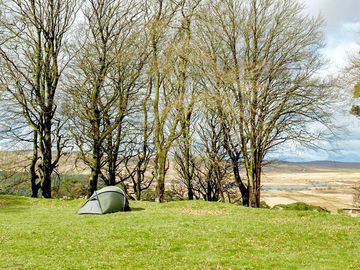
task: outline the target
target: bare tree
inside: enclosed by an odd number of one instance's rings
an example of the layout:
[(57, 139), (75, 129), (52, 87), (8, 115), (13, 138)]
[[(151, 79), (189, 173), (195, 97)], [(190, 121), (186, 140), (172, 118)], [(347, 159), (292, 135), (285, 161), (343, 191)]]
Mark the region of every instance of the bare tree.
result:
[(184, 97), (184, 93), (183, 88), (178, 85), (182, 82), (174, 75), (174, 64), (178, 59), (176, 54), (174, 54), (176, 47), (175, 41), (178, 33), (176, 25), (177, 12), (181, 3), (175, 3), (175, 1), (155, 0), (147, 2), (147, 10), (149, 41), (149, 45), (151, 49), (150, 58), (150, 67), (148, 83), (153, 92), (154, 135), (154, 142), (156, 151), (154, 172), (156, 183), (156, 202), (163, 202), (165, 189), (165, 176), (167, 168), (167, 157), (170, 149), (176, 139), (183, 133), (177, 129), (183, 109)]
[[(1, 21), (1, 30), (5, 38), (0, 45), (0, 54), (2, 63), (1, 74), (2, 85), (13, 98), (20, 109), (24, 118), (32, 131), (33, 155), (31, 167), (32, 196), (36, 197), (40, 187), (43, 195), (46, 199), (51, 197), (51, 176), (59, 161), (63, 146), (60, 131), (61, 127), (60, 120), (56, 120), (57, 100), (57, 93), (59, 89), (61, 76), (70, 58), (66, 46), (67, 35), (74, 20), (76, 9), (76, 0), (51, 0), (47, 1), (41, 0), (10, 0), (2, 5), (4, 15)], [(55, 142), (57, 154), (53, 157), (52, 152)]]
[(181, 112), (180, 119), (180, 124), (182, 132), (181, 136), (178, 140), (178, 146), (175, 155), (175, 161), (177, 165), (178, 174), (186, 184), (188, 199), (192, 200), (194, 196), (193, 193), (192, 182), (194, 175), (194, 158), (191, 147), (192, 145), (192, 136), (193, 134), (192, 127), (194, 120), (194, 109), (199, 92), (199, 88), (196, 76), (196, 62), (194, 59), (196, 56), (196, 51), (192, 35), (194, 30), (193, 24), (196, 16), (198, 7), (200, 6), (201, 0), (197, 0), (193, 1), (183, 1), (180, 10), (180, 21), (181, 25), (176, 38), (176, 52), (180, 59), (175, 63), (177, 71), (175, 75), (176, 75), (179, 82), (179, 87), (184, 94), (184, 108)]
[[(295, 1), (291, 0), (270, 1), (266, 0), (249, 0), (244, 2), (236, 1), (215, 1), (209, 5), (204, 28), (213, 35), (206, 35), (209, 39), (208, 57), (210, 69), (215, 80), (214, 84), (221, 88), (222, 98), (228, 106), (224, 106), (224, 117), (231, 119), (231, 126), (232, 134), (236, 135), (236, 144), (240, 147), (247, 178), (246, 187), (248, 191), (249, 205), (255, 207), (260, 207), (261, 176), (264, 159), (269, 151), (286, 142), (297, 141), (302, 143), (313, 144), (322, 135), (318, 128), (310, 128), (309, 125), (316, 123), (328, 127), (328, 115), (325, 110), (329, 102), (328, 94), (329, 86), (316, 77), (316, 73), (321, 67), (323, 63), (318, 50), (323, 46), (321, 29), (322, 23), (321, 19), (314, 19), (304, 15), (302, 6)], [(220, 42), (214, 39), (222, 32), (223, 38)]]
[(67, 112), (72, 124), (70, 130), (80, 151), (80, 158), (91, 168), (91, 174), (89, 188), (89, 197), (97, 189), (98, 179), (102, 178), (107, 185), (115, 185), (125, 179), (115, 180), (120, 175), (118, 168), (120, 164), (129, 160), (128, 154), (121, 155), (127, 128), (130, 124), (128, 120), (130, 114), (135, 110), (134, 106), (141, 86), (138, 81), (146, 58), (146, 48), (141, 39), (141, 32), (138, 27), (139, 15), (136, 2), (126, 3), (121, 1), (103, 0), (90, 0), (89, 5), (84, 8), (85, 22), (85, 34), (83, 43), (80, 47), (72, 75), (71, 85), (68, 92), (69, 96)]
[(146, 90), (141, 103), (141, 116), (142, 120), (141, 125), (137, 125), (141, 133), (137, 133), (139, 138), (142, 138), (137, 143), (137, 152), (133, 160), (135, 162), (135, 166), (131, 169), (130, 166), (126, 166), (129, 175), (130, 175), (134, 193), (137, 200), (140, 200), (142, 191), (148, 189), (153, 182), (155, 175), (153, 170), (149, 173), (150, 167), (152, 170), (151, 162), (154, 156), (154, 149), (152, 139), (153, 127), (154, 126), (150, 124), (152, 119), (150, 111), (149, 113), (150, 106), (149, 102), (152, 89), (150, 85)]
[[(354, 56), (351, 60), (351, 62), (350, 66), (346, 68), (345, 73), (346, 71), (346, 75), (345, 77), (349, 83), (354, 85), (353, 92), (353, 98), (356, 99), (360, 98), (360, 52), (358, 52), (358, 54)], [(352, 105), (351, 112), (353, 115), (360, 116), (360, 106), (356, 105)]]
[[(129, 17), (126, 21), (123, 14), (124, 25), (119, 38), (116, 50), (115, 49), (116, 58), (114, 62), (114, 68), (110, 70), (109, 77), (111, 86), (117, 94), (118, 102), (114, 105), (113, 120), (110, 114), (106, 115), (104, 123), (110, 128), (113, 122), (117, 123), (116, 127), (108, 134), (105, 146), (107, 169), (107, 179), (110, 186), (126, 180), (136, 172), (132, 172), (116, 181), (116, 177), (120, 164), (126, 164), (133, 156), (131, 149), (136, 142), (136, 137), (139, 133), (133, 129), (139, 129), (133, 118), (137, 116), (143, 103), (138, 101), (149, 94), (143, 93), (146, 86), (142, 77), (144, 67), (147, 62), (148, 53), (147, 46), (146, 37), (143, 32), (143, 17), (141, 12), (137, 11), (138, 5), (133, 5), (126, 8), (125, 14), (129, 11)], [(146, 96), (144, 102), (148, 102)], [(145, 144), (147, 138), (143, 138)]]
[[(346, 85), (348, 85), (348, 81), (351, 84), (355, 84), (353, 90), (353, 98), (356, 100), (360, 98), (360, 52), (359, 52), (351, 59), (351, 63), (350, 66), (345, 69), (346, 74), (345, 78), (347, 79)], [(355, 185), (354, 184), (353, 191), (354, 189), (353, 198), (353, 205), (356, 207), (360, 207), (360, 185), (359, 184)], [(354, 116), (360, 117), (360, 106), (358, 105), (353, 105), (350, 111)]]
[(243, 163), (241, 146), (238, 141), (236, 130), (232, 128), (236, 123), (227, 114), (227, 107), (235, 102), (223, 98), (226, 88), (226, 84), (231, 78), (231, 71), (228, 67), (224, 66), (229, 60), (225, 58), (229, 56), (228, 47), (236, 44), (234, 37), (230, 38), (227, 35), (231, 34), (236, 35), (235, 31), (240, 31), (242, 19), (241, 3), (238, 1), (215, 1), (212, 3), (207, 3), (200, 14), (200, 21), (197, 31), (198, 34), (199, 58), (202, 61), (200, 65), (202, 74), (201, 80), (203, 91), (203, 95), (202, 99), (206, 101), (207, 107), (216, 108), (217, 117), (223, 133), (222, 142), (232, 166), (233, 176), (236, 184), (240, 192), (243, 205), (249, 205), (248, 190), (246, 183), (241, 176), (241, 170)]
[(223, 140), (224, 140), (221, 123), (221, 119), (216, 107), (212, 108), (209, 103), (204, 105), (203, 113), (201, 118), (202, 124), (198, 126), (198, 131), (199, 141), (197, 147), (197, 162), (195, 162), (195, 168), (194, 173), (195, 177), (194, 190), (198, 193), (206, 200), (211, 201), (225, 201), (224, 190), (223, 188), (226, 183), (225, 181), (229, 171), (230, 165), (227, 159), (227, 153), (223, 146)]

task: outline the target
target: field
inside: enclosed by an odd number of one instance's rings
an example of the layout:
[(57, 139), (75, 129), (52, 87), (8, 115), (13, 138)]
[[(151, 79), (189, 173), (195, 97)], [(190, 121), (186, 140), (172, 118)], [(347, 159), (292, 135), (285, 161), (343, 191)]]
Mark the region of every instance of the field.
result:
[(266, 170), (263, 177), (263, 186), (264, 188), (263, 195), (264, 200), (271, 206), (278, 204), (286, 204), (296, 202), (303, 202), (324, 207), (336, 213), (337, 209), (353, 207), (353, 186), (360, 183), (360, 163), (315, 162), (310, 163), (279, 163), (269, 166)]
[[(262, 179), (263, 189), (262, 193), (263, 199), (268, 205), (273, 206), (277, 204), (286, 204), (296, 202), (303, 202), (323, 207), (335, 213), (339, 209), (353, 207), (353, 186), (360, 183), (360, 163), (320, 162), (295, 163), (283, 162), (277, 162), (266, 166), (264, 172)], [(66, 189), (69, 182), (78, 182), (72, 185), (72, 190), (60, 192), (59, 196), (75, 193), (85, 189), (87, 184), (89, 171), (81, 162), (76, 162), (76, 155), (70, 154), (61, 160), (60, 166), (58, 170), (61, 174), (61, 186)], [(2, 172), (7, 171), (16, 171), (20, 173), (25, 171), (26, 165), (29, 161), (30, 153), (25, 151), (21, 152), (10, 152), (0, 151), (0, 190), (6, 190), (7, 183)], [(22, 195), (30, 195), (30, 185), (27, 175), (22, 175), (20, 181), (20, 185), (15, 185), (11, 193)], [(174, 169), (171, 165), (166, 178), (167, 184), (177, 177)]]
[(259, 209), (250, 209), (235, 205), (200, 201), (186, 202), (172, 202), (159, 205), (151, 202), (131, 202), (132, 212), (110, 214), (102, 216), (76, 215), (75, 213), (84, 201), (80, 200), (67, 201), (36, 199), (12, 196), (0, 196), (0, 268), (5, 269), (360, 269), (360, 219), (353, 217), (312, 212)]

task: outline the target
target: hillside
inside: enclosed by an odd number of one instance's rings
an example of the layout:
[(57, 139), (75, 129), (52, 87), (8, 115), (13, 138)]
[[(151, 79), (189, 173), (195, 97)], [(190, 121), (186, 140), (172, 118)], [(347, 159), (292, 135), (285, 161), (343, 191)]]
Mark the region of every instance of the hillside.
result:
[(271, 162), (265, 169), (266, 172), (277, 171), (290, 172), (294, 173), (295, 172), (317, 172), (325, 171), (348, 170), (360, 170), (360, 162), (348, 162), (326, 161), (318, 161), (300, 162), (296, 162), (279, 161), (275, 162)]
[[(360, 170), (360, 162), (347, 162), (325, 161), (296, 162), (278, 161), (274, 161), (265, 166), (265, 172), (289, 172), (293, 173), (298, 172), (312, 172), (344, 170)], [(29, 164), (31, 156), (31, 151), (0, 151), (0, 170), (12, 170), (23, 171), (25, 167)], [(77, 153), (67, 153), (61, 160), (59, 164), (59, 173), (88, 173), (88, 169), (86, 167), (81, 161), (77, 159)]]
[[(353, 203), (353, 186), (360, 183), (360, 163), (351, 163), (320, 161), (312, 162), (272, 162), (265, 167), (262, 179), (263, 188), (263, 199), (271, 206), (278, 204), (284, 204), (296, 202), (304, 202), (324, 207), (334, 212), (338, 209), (352, 207)], [(61, 182), (81, 180), (79, 188), (83, 188), (87, 183), (89, 171), (82, 162), (76, 159), (76, 154), (70, 153), (61, 160), (58, 170), (61, 175)], [(1, 178), (1, 171), (13, 171), (24, 172), (30, 157), (30, 152), (3, 152), (0, 152), (0, 194), (2, 189)], [(169, 184), (178, 177), (172, 165), (166, 176), (166, 181)], [(22, 195), (28, 194), (26, 192), (14, 193)], [(28, 186), (27, 191), (31, 190)]]
[(102, 216), (80, 216), (75, 214), (84, 201), (80, 200), (67, 201), (35, 199), (11, 196), (0, 196), (0, 257), (3, 258), (0, 268), (7, 269), (301, 269), (358, 269), (360, 265), (360, 227), (359, 218), (321, 213), (311, 212), (252, 209), (234, 205), (199, 201), (188, 202), (184, 201), (161, 204), (146, 202), (131, 202), (132, 212), (110, 214)]

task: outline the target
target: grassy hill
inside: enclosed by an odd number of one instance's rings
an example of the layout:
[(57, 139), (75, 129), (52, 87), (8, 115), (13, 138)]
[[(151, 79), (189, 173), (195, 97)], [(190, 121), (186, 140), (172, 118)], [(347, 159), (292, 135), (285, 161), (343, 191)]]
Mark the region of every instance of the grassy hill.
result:
[(360, 219), (346, 216), (312, 212), (250, 209), (234, 205), (199, 201), (188, 202), (184, 201), (166, 203), (161, 205), (149, 202), (132, 202), (133, 212), (111, 214), (102, 216), (78, 215), (74, 214), (84, 201), (80, 200), (67, 201), (36, 199), (12, 196), (0, 196), (0, 256), (2, 260), (0, 268), (9, 269), (360, 269)]

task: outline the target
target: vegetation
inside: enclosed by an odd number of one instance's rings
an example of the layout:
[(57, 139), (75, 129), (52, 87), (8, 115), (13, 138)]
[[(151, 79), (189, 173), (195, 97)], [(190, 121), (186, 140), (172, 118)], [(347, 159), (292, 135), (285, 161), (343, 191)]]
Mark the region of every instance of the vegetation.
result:
[(266, 209), (251, 209), (240, 206), (199, 201), (187, 201), (158, 204), (147, 202), (131, 202), (132, 211), (102, 216), (79, 216), (75, 214), (84, 201), (80, 200), (67, 201), (34, 199), (10, 196), (0, 196), (0, 257), (4, 258), (1, 267), (8, 269), (87, 269), (114, 268), (139, 269), (295, 269), (303, 268), (314, 269), (356, 269), (360, 267), (358, 252), (360, 248), (360, 224), (357, 218), (313, 212), (293, 211), (270, 211)]
[[(360, 98), (360, 83), (357, 83), (354, 87), (353, 95), (354, 99), (356, 99)], [(356, 116), (360, 116), (360, 106), (357, 105), (353, 105), (350, 112), (354, 115)], [(358, 68), (360, 67), (353, 66), (352, 68), (356, 70), (357, 69), (360, 69)], [(358, 71), (360, 70), (357, 70)]]
[[(59, 199), (63, 198), (72, 199), (83, 197), (87, 195), (88, 179), (89, 175), (83, 175), (63, 174), (60, 178), (57, 174), (52, 176), (52, 196)], [(30, 176), (29, 173), (23, 172), (0, 171), (0, 194), (8, 194), (24, 196), (31, 196), (31, 184), (28, 180)]]
[[(72, 149), (91, 171), (88, 187), (88, 197), (102, 185), (124, 184), (131, 198), (141, 199), (141, 193), (152, 185), (156, 188), (156, 201), (163, 202), (167, 185), (166, 178), (170, 158), (174, 158), (177, 164), (178, 180), (186, 187), (188, 200), (199, 196), (210, 201), (225, 200), (235, 195), (244, 206), (261, 207), (261, 177), (264, 163), (270, 151), (289, 141), (314, 145), (330, 127), (328, 112), (331, 108), (331, 85), (316, 75), (323, 63), (319, 50), (323, 47), (322, 19), (305, 15), (303, 6), (295, 0), (248, 0), (244, 1), (202, 0), (148, 0), (144, 1), (92, 0), (77, 2), (73, 0), (13, 0), (0, 3), (5, 11), (1, 18), (0, 32), (4, 34), (0, 43), (1, 87), (7, 109), (2, 113), (13, 121), (20, 112), (22, 123), (12, 123), (8, 135), (21, 140), (25, 147), (32, 147), (34, 154), (28, 170), (31, 174), (32, 196), (36, 197), (40, 188), (44, 198), (52, 197), (51, 178), (56, 172), (64, 149)], [(315, 124), (324, 128), (313, 129)]]
[[(312, 75), (314, 70), (318, 70), (322, 65), (322, 61), (313, 48), (322, 48), (321, 20), (311, 19), (302, 14), (300, 5), (294, 1), (249, 1), (248, 5), (242, 5), (236, 1), (219, 1), (209, 5), (209, 11), (204, 23), (205, 34), (217, 47), (211, 46), (203, 48), (215, 56), (210, 64), (209, 80), (217, 91), (217, 106), (222, 113), (224, 123), (229, 133), (229, 141), (234, 142), (227, 148), (238, 148), (239, 150), (229, 150), (235, 153), (240, 151), (246, 175), (246, 195), (241, 187), (244, 183), (242, 179), (238, 180), (240, 190), (245, 198), (244, 205), (259, 207), (261, 194), (261, 177), (264, 160), (268, 152), (278, 145), (290, 140), (310, 143), (317, 138), (318, 134), (310, 132), (307, 123), (316, 122), (325, 126), (327, 121), (324, 103), (329, 93), (322, 81), (315, 79)], [(224, 42), (214, 43), (223, 36)], [(210, 44), (204, 39), (203, 44)], [(302, 27), (293, 27), (295, 24)]]
[[(16, 137), (31, 142), (33, 146), (33, 155), (30, 168), (32, 188), (32, 197), (37, 197), (40, 188), (44, 198), (51, 198), (51, 176), (56, 168), (62, 153), (64, 139), (60, 132), (64, 121), (57, 118), (57, 111), (58, 103), (56, 99), (61, 83), (60, 79), (70, 56), (66, 47), (67, 34), (75, 18), (76, 1), (70, 0), (61, 1), (57, 0), (45, 1), (28, 1), (13, 0), (2, 3), (1, 8), (6, 15), (2, 17), (0, 24), (3, 41), (0, 47), (1, 67), (0, 71), (2, 88), (6, 90), (6, 96), (12, 100), (8, 104), (8, 110), (21, 117), (20, 124), (13, 119), (9, 125), (10, 131), (15, 130)], [(53, 148), (56, 148), (56, 156), (53, 157)], [(23, 127), (25, 135), (20, 132)], [(31, 134), (29, 138), (26, 134)]]
[(354, 94), (353, 92), (354, 98), (360, 98), (360, 83), (357, 83), (354, 88)]
[[(359, 51), (356, 55), (352, 57), (350, 66), (348, 67), (346, 71), (349, 78), (351, 84), (355, 83), (353, 90), (353, 98), (356, 99), (360, 98), (360, 53)], [(360, 117), (360, 106), (356, 105), (353, 105), (351, 109), (352, 114)]]
[(271, 209), (289, 210), (310, 211), (323, 212), (329, 213), (329, 211), (324, 208), (317, 206), (315, 206), (300, 202), (295, 202), (297, 203), (293, 203), (285, 205), (283, 204), (276, 205)]
[(360, 106), (355, 105), (353, 106), (352, 107), (350, 112), (354, 115), (357, 116), (360, 116)]

